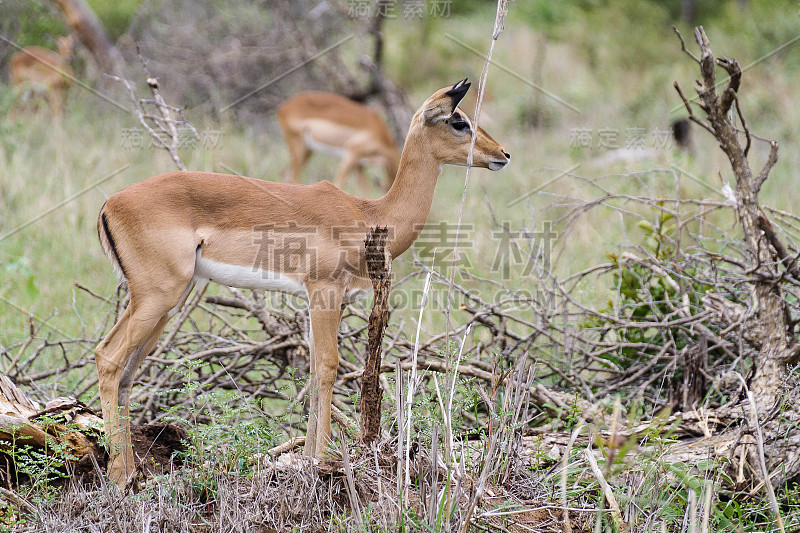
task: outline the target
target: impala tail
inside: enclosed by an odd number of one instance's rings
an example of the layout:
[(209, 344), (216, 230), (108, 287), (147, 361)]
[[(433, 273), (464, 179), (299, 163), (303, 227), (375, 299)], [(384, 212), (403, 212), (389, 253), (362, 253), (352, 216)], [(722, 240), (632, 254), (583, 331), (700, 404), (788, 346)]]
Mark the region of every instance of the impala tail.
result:
[(125, 272), (119, 257), (115, 242), (110, 231), (104, 205), (99, 215), (97, 225), (98, 236), (104, 252), (111, 262), (114, 268), (121, 280), (126, 278)]

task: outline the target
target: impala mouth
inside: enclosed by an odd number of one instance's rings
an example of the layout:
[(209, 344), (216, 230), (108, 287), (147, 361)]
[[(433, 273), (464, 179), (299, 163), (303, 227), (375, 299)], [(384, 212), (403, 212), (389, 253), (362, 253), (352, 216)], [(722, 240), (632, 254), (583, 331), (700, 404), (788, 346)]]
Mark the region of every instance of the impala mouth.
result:
[(510, 153), (503, 149), (502, 148), (501, 152), (505, 159), (499, 160), (501, 159), (493, 160), (489, 161), (488, 168), (492, 171), (496, 171), (501, 169), (505, 166), (510, 162)]

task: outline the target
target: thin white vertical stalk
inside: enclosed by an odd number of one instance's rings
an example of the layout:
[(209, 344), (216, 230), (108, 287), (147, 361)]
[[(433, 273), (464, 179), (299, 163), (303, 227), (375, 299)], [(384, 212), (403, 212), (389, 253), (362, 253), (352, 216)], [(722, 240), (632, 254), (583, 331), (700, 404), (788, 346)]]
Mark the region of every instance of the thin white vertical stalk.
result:
[(447, 410), (442, 412), (446, 425), (448, 438), (447, 439), (447, 450), (446, 463), (449, 469), (452, 459), (452, 453), (454, 447), (452, 425), (452, 412), (453, 400), (455, 392), (455, 387), (458, 373), (458, 369), (461, 361), (466, 340), (470, 332), (472, 324), (470, 324), (465, 331), (460, 348), (455, 367), (453, 372), (448, 401)]
[(402, 525), (404, 518), (404, 501), (403, 474), (405, 470), (404, 439), (403, 440), (404, 428), (403, 384), (401, 364), (399, 358), (396, 361), (395, 385), (396, 389), (398, 425), (397, 454), (398, 465), (397, 474), (397, 493), (400, 500), (398, 512), (399, 516), (398, 522)]
[[(485, 92), (485, 88), (495, 44), (504, 27), (505, 18), (508, 10), (508, 0), (498, 0), (494, 27), (489, 49), (479, 80), (477, 101), (474, 116), (472, 121), (474, 133), (478, 131), (479, 121)], [(477, 135), (473, 133), (467, 159), (467, 166), (458, 217), (453, 253), (453, 257), (449, 279), (445, 311), (447, 332), (451, 331), (450, 308), (450, 299), (454, 283), (454, 279), (458, 256), (459, 239), (465, 203), (473, 160), (473, 156)], [(448, 333), (445, 346), (446, 354), (449, 358), (450, 349), (449, 344), (449, 333)]]
[(417, 325), (410, 375), (407, 387), (405, 426), (404, 426), (406, 441), (404, 467), (404, 477), (405, 481), (404, 496), (407, 496), (407, 492), (410, 485), (410, 471), (409, 467), (410, 455), (411, 425), (413, 398), (416, 390), (418, 353), (420, 341), (421, 327), (425, 306), (427, 302), (430, 287), (432, 271), (429, 271), (425, 282), (420, 310)]

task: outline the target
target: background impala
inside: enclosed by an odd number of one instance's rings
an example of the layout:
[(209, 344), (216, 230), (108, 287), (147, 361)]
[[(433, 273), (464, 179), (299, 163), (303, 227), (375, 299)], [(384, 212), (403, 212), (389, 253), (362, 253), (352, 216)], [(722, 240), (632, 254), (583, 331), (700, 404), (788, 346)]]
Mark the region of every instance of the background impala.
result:
[(337, 94), (320, 91), (307, 91), (292, 97), (282, 104), (277, 111), (277, 117), (290, 154), (289, 179), (295, 183), (300, 183), (301, 172), (314, 151), (341, 156), (341, 160), (333, 180), (334, 185), (342, 189), (346, 177), (354, 170), (358, 173), (362, 190), (369, 184), (362, 163), (367, 162), (381, 165), (385, 172), (385, 188), (390, 188), (395, 177), (400, 158), (395, 139), (378, 112), (369, 107)]
[(69, 64), (74, 44), (74, 34), (67, 37), (59, 37), (57, 41), (58, 53), (46, 48), (35, 46), (26, 47), (13, 54), (10, 61), (11, 81), (15, 89), (16, 111), (21, 111), (23, 107), (36, 107), (35, 99), (43, 99), (47, 101), (51, 111), (55, 115), (62, 115), (66, 94), (72, 82), (73, 71)]

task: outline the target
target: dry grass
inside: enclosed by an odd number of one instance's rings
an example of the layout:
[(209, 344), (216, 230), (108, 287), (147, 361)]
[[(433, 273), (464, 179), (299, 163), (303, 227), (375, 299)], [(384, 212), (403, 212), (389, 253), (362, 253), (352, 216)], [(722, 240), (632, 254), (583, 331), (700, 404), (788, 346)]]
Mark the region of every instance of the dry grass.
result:
[[(341, 461), (313, 462), (302, 456), (290, 454), (274, 462), (264, 460), (246, 476), (228, 473), (179, 470), (149, 479), (135, 495), (124, 495), (106, 484), (70, 484), (53, 500), (36, 504), (36, 516), (27, 516), (17, 531), (145, 532), (149, 531), (174, 532), (396, 531), (452, 530), (444, 524), (425, 524), (429, 512), (423, 491), (413, 489), (402, 506), (396, 490), (396, 459), (389, 452), (373, 450), (352, 451), (350, 471), (346, 471)], [(541, 487), (534, 491), (530, 480), (524, 498), (495, 486), (488, 487), (490, 494), (471, 520), (471, 531), (562, 531), (559, 508), (545, 503), (547, 495)], [(434, 472), (429, 459), (423, 452), (414, 456), (414, 476), (422, 487), (428, 486), (434, 476), (444, 483), (446, 475), (441, 468)], [(474, 481), (469, 476), (461, 482), (467, 492), (456, 501), (452, 527), (465, 513)], [(573, 531), (585, 531), (593, 513), (573, 512)], [(348, 473), (353, 477), (355, 493), (348, 487)], [(353, 514), (351, 502), (356, 502), (361, 514)], [(530, 479), (522, 469), (520, 475)], [(517, 479), (518, 486), (526, 479)]]
[[(481, 124), (510, 149), (514, 163), (500, 175), (474, 174), (465, 209), (470, 234), (462, 244), (473, 264), (458, 286), (481, 301), (465, 299), (475, 309), (454, 312), (455, 347), (444, 346), (444, 307), (431, 304), (418, 326), (419, 299), (394, 311), (387, 349), (408, 370), (415, 342), (423, 345), (423, 363), (432, 365), (416, 383), (404, 372), (387, 372), (385, 438), (379, 451), (350, 447), (347, 459), (314, 465), (291, 454), (272, 462), (251, 453), (260, 444), (245, 437), (254, 420), (267, 419), (262, 447), (302, 431), (303, 343), (300, 323), (290, 336), (292, 353), (257, 368), (254, 355), (270, 341), (251, 312), (220, 313), (217, 306), (195, 312), (136, 386), (143, 421), (178, 414), (191, 419), (192, 443), (187, 467), (149, 478), (135, 495), (122, 495), (106, 484), (69, 484), (55, 497), (45, 492), (32, 501), (37, 511), (17, 528), (26, 531), (327, 531), (460, 530), (467, 521), (475, 531), (563, 531), (562, 508), (570, 505), (573, 532), (611, 526), (598, 479), (603, 478), (635, 532), (701, 525), (703, 518), (724, 516), (735, 502), (747, 522), (766, 530), (770, 521), (757, 502), (715, 489), (724, 479), (715, 465), (701, 472), (669, 463), (664, 451), (677, 437), (667, 422), (652, 424), (646, 432), (625, 434), (625, 446), (608, 445), (613, 397), (622, 387), (641, 395), (625, 404), (618, 422), (630, 429), (643, 419), (653, 422), (678, 386), (672, 381), (681, 352), (673, 342), (663, 351), (634, 350), (630, 360), (654, 362), (647, 375), (636, 378), (601, 359), (602, 345), (582, 345), (568, 335), (539, 334), (541, 316), (557, 329), (576, 322), (581, 314), (546, 299), (505, 303), (522, 323), (494, 311), (499, 273), (492, 269), (505, 223), (511, 231), (540, 230), (544, 221), (557, 223), (560, 240), (551, 258), (552, 274), (560, 279), (607, 260), (603, 253), (637, 252), (644, 265), (637, 275), (647, 283), (662, 277), (664, 265), (648, 260), (639, 223), (655, 221), (655, 199), (670, 195), (702, 199), (691, 208), (722, 210), (721, 180), (729, 180), (728, 164), (711, 139), (696, 136), (695, 157), (666, 148), (645, 162), (602, 163), (595, 140), (598, 129), (646, 128), (666, 128), (679, 101), (670, 88), (673, 78), (687, 84), (692, 76), (669, 29), (651, 32), (647, 56), (662, 58), (655, 67), (623, 60), (631, 51), (613, 48), (614, 36), (574, 24), (575, 39), (545, 39), (513, 17), (494, 58), (529, 80), (537, 77), (537, 66), (517, 53), (534, 47), (543, 59), (541, 83), (581, 109), (577, 115), (544, 98), (543, 127), (532, 129), (526, 119), (536, 98), (530, 86), (494, 68)], [(0, 368), (16, 357), (23, 367), (17, 379), (33, 383), (40, 398), (68, 391), (86, 391), (85, 400), (93, 399), (91, 350), (109, 326), (108, 311), (118, 302), (90, 296), (71, 285), (74, 279), (106, 299), (115, 292), (116, 281), (95, 239), (95, 217), (106, 195), (145, 177), (173, 168), (167, 156), (149, 149), (124, 149), (122, 129), (135, 126), (129, 117), (73, 91), (67, 116), (60, 124), (40, 116), (21, 122), (0, 121), (0, 195), (4, 212), (0, 235), (47, 214), (0, 243), (0, 344), (7, 356)], [(791, 58), (780, 54), (752, 66), (747, 78), (760, 81), (741, 98), (752, 132), (774, 133), (784, 148), (762, 195), (764, 202), (791, 212), (797, 198), (790, 171), (800, 160), (791, 146), (800, 122), (792, 96), (797, 79)], [(277, 179), (287, 161), (282, 144), (271, 125), (258, 129), (191, 116), (200, 130), (222, 130), (222, 147), (182, 151), (187, 167)], [(440, 20), (440, 30), (428, 35), (424, 60), (409, 62), (403, 46), (387, 49), (390, 69), (418, 69), (410, 101), (416, 102), (441, 85), (477, 71), (480, 61), (443, 35), (448, 31), (474, 46), (486, 39), (485, 19)], [(342, 332), (343, 366), (336, 399), (351, 417), (363, 347), (364, 309), (351, 308)], [(203, 346), (214, 350), (243, 340), (236, 331), (244, 331), (251, 352), (226, 359), (244, 380), (238, 385), (217, 367), (199, 367), (194, 375), (181, 366), (187, 352)], [(464, 171), (447, 168), (440, 179), (431, 220), (455, 222)], [(571, 305), (603, 304), (619, 296), (608, 275), (598, 274), (574, 285)], [(503, 277), (503, 298), (548, 284), (551, 273), (522, 262)], [(423, 253), (420, 261), (395, 261), (395, 278), (408, 278), (397, 294), (420, 296), (432, 257)], [(730, 213), (705, 219), (700, 228), (736, 238)], [(205, 388), (236, 390), (235, 400), (191, 404)], [(745, 65), (764, 54), (751, 27), (739, 59)], [(595, 148), (573, 150), (570, 136), (577, 127), (594, 131)], [(331, 161), (320, 155), (309, 168), (307, 181), (328, 178)], [(434, 288), (440, 295), (448, 277), (446, 261), (434, 265)], [(387, 35), (417, 43), (416, 34), (399, 24), (387, 27)], [(72, 369), (53, 379), (32, 379), (63, 361)], [(718, 368), (742, 362), (734, 352), (714, 355)], [(795, 242), (800, 224), (773, 212)], [(736, 51), (740, 33), (719, 39), (720, 49)], [(593, 470), (583, 447), (594, 446), (601, 463)], [(278, 305), (275, 312), (303, 321), (299, 310)], [(696, 334), (691, 323), (675, 331), (682, 342)], [(593, 437), (564, 438), (564, 434), (590, 427)], [(222, 441), (205, 427), (231, 427)], [(751, 157), (765, 157), (765, 145), (757, 140)], [(604, 414), (583, 427), (581, 416), (591, 412)], [(165, 376), (169, 383), (157, 395), (152, 385)], [(182, 395), (184, 385), (199, 385), (196, 396)], [(501, 386), (495, 376), (502, 372), (517, 372)], [(733, 391), (716, 391), (712, 401), (725, 401)], [(457, 355), (461, 341), (466, 357), (456, 373)], [(789, 510), (797, 507), (790, 492), (781, 501)], [(125, 166), (125, 170), (94, 188), (92, 184)], [(59, 203), (86, 188), (86, 193), (52, 211)], [(596, 342), (615, 338), (598, 327)], [(287, 366), (300, 366), (300, 373), (288, 378)], [(4, 523), (18, 516), (12, 505)], [(517, 361), (537, 363), (532, 371)], [(601, 202), (608, 190), (618, 196)], [(210, 296), (229, 296), (220, 288)]]

